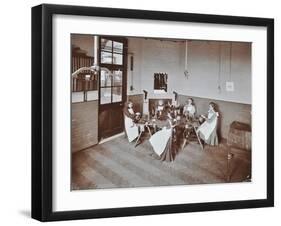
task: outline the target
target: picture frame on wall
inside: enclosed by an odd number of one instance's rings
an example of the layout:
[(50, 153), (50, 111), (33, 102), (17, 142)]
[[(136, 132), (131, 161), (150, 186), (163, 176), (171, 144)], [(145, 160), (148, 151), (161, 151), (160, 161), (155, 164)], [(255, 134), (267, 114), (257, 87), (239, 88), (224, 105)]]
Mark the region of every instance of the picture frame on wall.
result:
[(262, 18), (109, 8), (43, 4), (32, 7), (32, 218), (42, 221), (52, 221), (205, 211), (268, 207), (274, 207), (274, 19)]

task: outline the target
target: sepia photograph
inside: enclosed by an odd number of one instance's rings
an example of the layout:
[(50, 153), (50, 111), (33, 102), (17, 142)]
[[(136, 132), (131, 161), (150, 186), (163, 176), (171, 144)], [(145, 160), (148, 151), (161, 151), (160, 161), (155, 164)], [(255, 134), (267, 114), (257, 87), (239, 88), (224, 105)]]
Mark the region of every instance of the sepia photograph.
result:
[(106, 36), (91, 34), (71, 34), (71, 153), (71, 190), (144, 187), (244, 182), (251, 182), (251, 103), (252, 83), (251, 60), (251, 42), (240, 42), (205, 40), (134, 37)]
[(32, 187), (32, 218), (42, 221), (49, 221), (133, 216), (269, 207), (274, 207), (274, 20), (270, 18), (234, 16), (227, 15), (177, 12), (67, 5), (42, 4), (32, 8)]

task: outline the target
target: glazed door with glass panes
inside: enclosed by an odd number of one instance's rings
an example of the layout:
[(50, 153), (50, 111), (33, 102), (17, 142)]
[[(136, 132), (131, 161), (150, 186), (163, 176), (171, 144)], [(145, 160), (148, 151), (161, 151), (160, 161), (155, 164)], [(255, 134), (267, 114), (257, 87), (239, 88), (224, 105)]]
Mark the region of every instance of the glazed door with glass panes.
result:
[(127, 41), (125, 38), (105, 37), (100, 37), (99, 46), (100, 58), (99, 60), (101, 69), (100, 72), (99, 95), (99, 140), (110, 137), (119, 133), (123, 132), (124, 128), (123, 107), (126, 100), (126, 96), (127, 72), (126, 70), (127, 66)]

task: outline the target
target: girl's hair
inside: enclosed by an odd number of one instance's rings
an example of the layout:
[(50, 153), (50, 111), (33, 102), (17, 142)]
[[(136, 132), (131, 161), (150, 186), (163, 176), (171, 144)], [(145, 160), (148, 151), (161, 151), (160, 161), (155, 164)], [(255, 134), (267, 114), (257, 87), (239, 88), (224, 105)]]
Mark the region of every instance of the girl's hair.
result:
[(194, 105), (194, 101), (193, 98), (189, 97), (191, 98), (186, 99), (188, 100), (186, 101), (191, 100), (191, 104)]
[(133, 102), (129, 100), (130, 101), (125, 102), (125, 107), (124, 105), (125, 109), (127, 107), (128, 109), (129, 105), (129, 104), (133, 104)]
[(210, 102), (209, 105), (213, 107), (214, 111), (217, 111), (217, 106), (214, 102)]

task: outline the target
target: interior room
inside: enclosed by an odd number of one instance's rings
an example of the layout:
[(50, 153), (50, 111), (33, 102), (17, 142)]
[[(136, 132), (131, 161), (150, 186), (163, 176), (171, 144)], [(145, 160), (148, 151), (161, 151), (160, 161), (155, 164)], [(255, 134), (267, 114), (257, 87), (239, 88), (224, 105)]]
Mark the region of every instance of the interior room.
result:
[(182, 40), (154, 37), (125, 37), (78, 34), (71, 34), (71, 60), (72, 120), (71, 124), (72, 174), (71, 190), (106, 188), (126, 188), (135, 187), (245, 182), (251, 182), (251, 85), (252, 81), (251, 66), (251, 43), (207, 40)]

